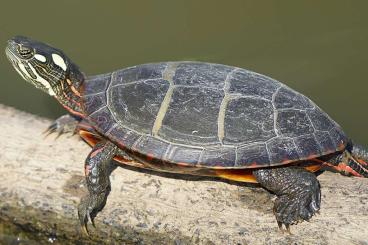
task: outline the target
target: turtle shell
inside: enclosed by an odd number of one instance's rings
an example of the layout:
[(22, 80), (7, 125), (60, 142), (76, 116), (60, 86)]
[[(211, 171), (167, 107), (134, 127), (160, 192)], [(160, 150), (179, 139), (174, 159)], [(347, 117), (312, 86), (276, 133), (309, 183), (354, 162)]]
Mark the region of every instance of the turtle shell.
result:
[(281, 165), (296, 161), (314, 158), (344, 149), (348, 140), (339, 125), (309, 99), (274, 79), (245, 69), (216, 64), (196, 62), (166, 62), (140, 65), (97, 76), (90, 77), (86, 80), (83, 95), (84, 110), (87, 118), (97, 131), (114, 142), (121, 148), (140, 156), (180, 165), (220, 169), (231, 168), (254, 168)]

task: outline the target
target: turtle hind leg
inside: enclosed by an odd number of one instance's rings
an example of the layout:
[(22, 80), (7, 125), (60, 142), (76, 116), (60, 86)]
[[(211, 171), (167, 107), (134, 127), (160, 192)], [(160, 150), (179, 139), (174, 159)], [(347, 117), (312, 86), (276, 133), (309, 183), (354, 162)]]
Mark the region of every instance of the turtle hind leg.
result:
[(69, 114), (67, 114), (60, 117), (53, 122), (44, 132), (45, 136), (47, 136), (53, 133), (57, 133), (58, 135), (59, 136), (63, 134), (68, 133), (75, 134), (77, 130), (77, 125), (79, 124), (80, 120), (80, 119), (73, 116)]
[(82, 198), (80, 203), (78, 207), (78, 214), (81, 226), (83, 231), (88, 234), (87, 223), (90, 222), (94, 225), (94, 219), (98, 213), (104, 208), (106, 201), (111, 189), (110, 181), (109, 177), (111, 173), (115, 166), (112, 160), (116, 153), (117, 148), (112, 142), (108, 141), (99, 141), (94, 147), (88, 156), (85, 162), (85, 173), (87, 186), (88, 190), (88, 194)]
[(321, 197), (320, 186), (316, 177), (313, 173), (309, 172), (303, 168), (297, 167), (287, 167), (283, 168), (270, 168), (255, 170), (254, 174), (258, 182), (265, 188), (276, 194), (277, 198), (274, 204), (274, 214), (280, 228), (284, 225), (289, 232), (289, 226), (304, 220), (308, 220), (320, 209)]

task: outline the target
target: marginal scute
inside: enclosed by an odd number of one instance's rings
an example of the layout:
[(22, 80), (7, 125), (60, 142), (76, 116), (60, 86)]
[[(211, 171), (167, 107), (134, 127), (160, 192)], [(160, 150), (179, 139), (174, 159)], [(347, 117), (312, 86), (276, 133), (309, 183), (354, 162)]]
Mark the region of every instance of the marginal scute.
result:
[(123, 84), (120, 86), (111, 87), (109, 93), (109, 106), (113, 114), (115, 119), (123, 125), (129, 125), (129, 127), (141, 133), (150, 134), (162, 102), (169, 87), (169, 83), (167, 81), (160, 79), (155, 80), (151, 80), (128, 84)]
[(330, 129), (329, 133), (331, 138), (334, 139), (335, 147), (340, 150), (342, 149), (340, 148), (348, 142), (346, 141), (348, 141), (346, 136), (342, 130), (336, 127), (334, 127)]
[(308, 135), (301, 136), (294, 139), (294, 141), (296, 145), (298, 154), (300, 157), (301, 158), (310, 158), (310, 156), (318, 156), (322, 153), (320, 147), (313, 134), (306, 134)]
[(335, 144), (334, 142), (331, 138), (329, 134), (329, 132), (325, 131), (316, 131), (314, 134), (315, 137), (317, 142), (323, 150), (324, 152), (333, 150), (337, 149), (335, 148)]
[(169, 144), (158, 139), (150, 136), (142, 136), (134, 145), (132, 149), (135, 151), (139, 152), (139, 153), (147, 156), (147, 158), (151, 158), (162, 159), (169, 146)]
[(158, 133), (159, 136), (173, 143), (180, 143), (190, 145), (198, 145), (219, 144), (217, 133), (217, 120), (220, 106), (223, 96), (224, 96), (222, 91), (215, 90), (208, 88), (186, 87), (179, 87), (175, 88), (167, 111), (162, 123), (162, 126)]
[(216, 166), (227, 167), (232, 167), (235, 165), (236, 157), (235, 147), (216, 147), (218, 148), (213, 148), (205, 149), (203, 152), (200, 162), (200, 164), (207, 166), (211, 166), (216, 167)]
[(268, 166), (270, 165), (270, 161), (269, 157), (265, 143), (257, 143), (237, 148), (237, 161), (235, 166), (238, 167), (263, 167)]
[(139, 134), (120, 125), (121, 124), (116, 124), (112, 126), (112, 127), (108, 132), (108, 137), (109, 137), (121, 147), (125, 149), (131, 149), (134, 144), (141, 136), (141, 134)]
[(195, 148), (178, 145), (177, 146), (171, 145), (171, 148), (167, 151), (170, 153), (166, 156), (165, 160), (172, 162), (182, 162), (186, 163), (190, 165), (196, 165), (198, 162), (200, 158), (201, 154), (203, 150)]
[(295, 144), (291, 138), (287, 138), (277, 137), (267, 142), (267, 147), (269, 154), (271, 162), (272, 163), (280, 163), (291, 162), (289, 161), (300, 159), (296, 149)]
[(225, 115), (225, 136), (223, 140), (225, 144), (242, 144), (262, 141), (266, 141), (275, 136), (273, 119), (274, 115), (272, 104), (270, 101), (257, 98), (249, 97), (241, 98), (239, 98), (230, 100)]

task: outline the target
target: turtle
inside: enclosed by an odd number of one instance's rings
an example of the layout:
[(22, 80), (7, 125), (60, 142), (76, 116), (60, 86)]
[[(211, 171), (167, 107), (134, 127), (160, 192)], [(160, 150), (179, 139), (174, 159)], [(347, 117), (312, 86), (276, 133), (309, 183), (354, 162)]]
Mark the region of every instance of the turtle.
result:
[(111, 189), (109, 169), (121, 164), (158, 171), (183, 174), (215, 177), (240, 182), (255, 183), (276, 195), (273, 211), (280, 231), (290, 231), (290, 226), (311, 218), (320, 209), (321, 199), (320, 185), (316, 175), (327, 169), (347, 176), (368, 177), (368, 151), (361, 145), (353, 143), (333, 119), (308, 98), (275, 79), (246, 69), (219, 64), (194, 61), (177, 61), (142, 64), (99, 75), (86, 76), (64, 52), (45, 43), (22, 36), (15, 36), (7, 42), (6, 55), (18, 73), (28, 82), (57, 99), (69, 113), (59, 118), (47, 129), (47, 133), (78, 133), (92, 148), (84, 163), (84, 168), (88, 194), (82, 198), (78, 206), (78, 216), (82, 230), (88, 234), (88, 222), (94, 224), (95, 217), (104, 207)]

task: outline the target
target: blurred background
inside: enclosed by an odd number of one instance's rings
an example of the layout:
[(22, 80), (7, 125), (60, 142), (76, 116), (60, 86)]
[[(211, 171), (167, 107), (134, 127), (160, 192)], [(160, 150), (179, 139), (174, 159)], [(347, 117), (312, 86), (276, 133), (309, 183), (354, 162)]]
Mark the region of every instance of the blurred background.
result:
[[(43, 41), (61, 49), (88, 75), (103, 73), (142, 63), (181, 60), (194, 60), (221, 63), (249, 69), (272, 77), (283, 82), (292, 88), (308, 96), (338, 122), (352, 138), (368, 146), (367, 118), (368, 66), (368, 0), (344, 1), (331, 0), (317, 1), (302, 0), (296, 1), (252, 1), (238, 0), (226, 1), (200, 0), (120, 1), (76, 0), (50, 1), (46, 0), (20, 1), (0, 0), (0, 45), (4, 50), (7, 39), (19, 34)], [(66, 113), (55, 100), (23, 81), (11, 66), (2, 51), (0, 58), (0, 103), (52, 119)]]

